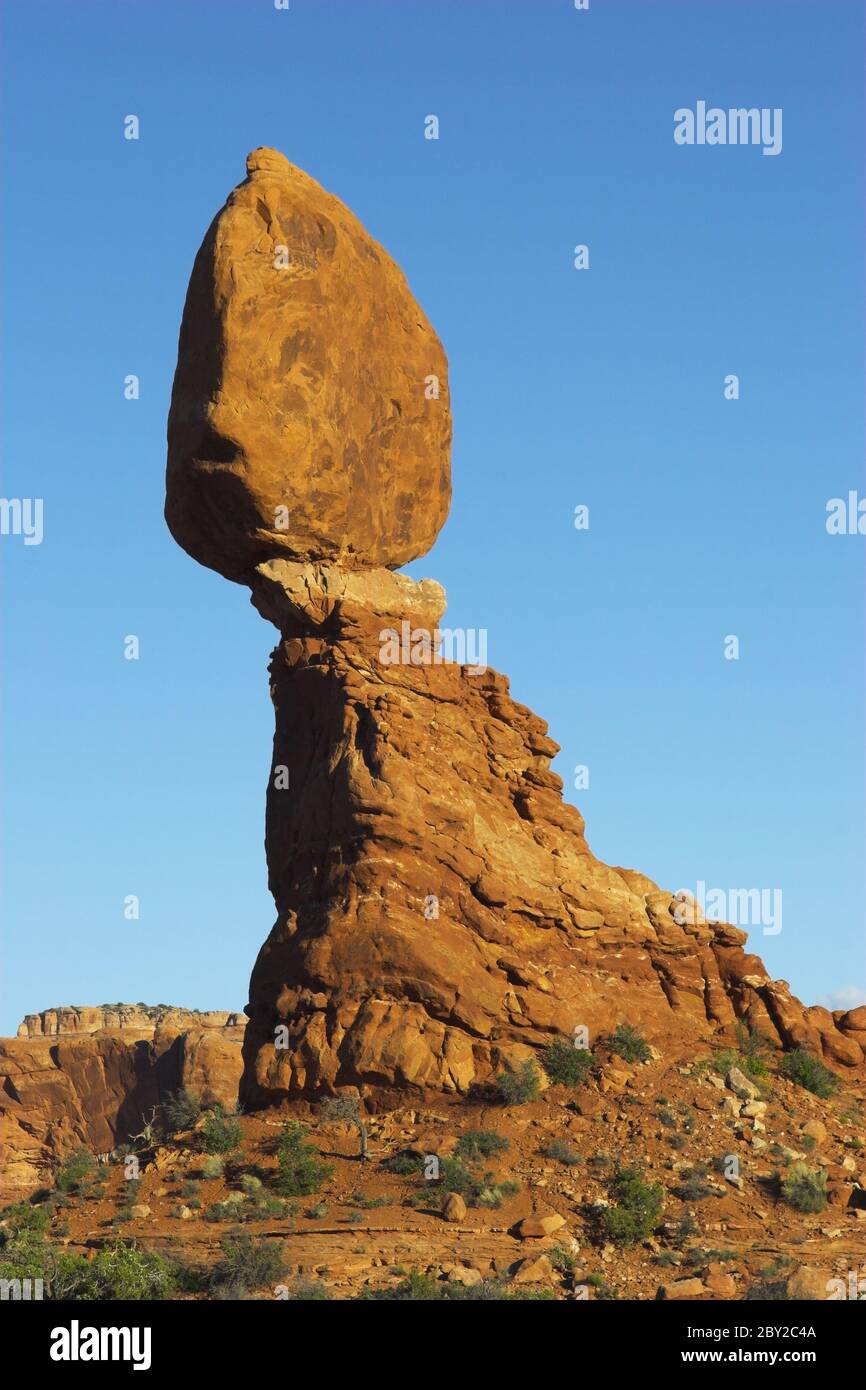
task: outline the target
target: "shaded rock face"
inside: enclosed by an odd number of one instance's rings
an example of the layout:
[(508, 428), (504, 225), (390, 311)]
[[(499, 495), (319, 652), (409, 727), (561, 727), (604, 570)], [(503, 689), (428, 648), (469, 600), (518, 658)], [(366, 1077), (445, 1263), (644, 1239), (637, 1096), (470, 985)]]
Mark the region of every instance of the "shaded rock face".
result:
[(214, 220), (196, 257), (184, 310), (169, 420), (166, 519), (176, 540), (196, 559), (236, 581), (250, 581), (254, 565), (271, 557), (338, 562), (344, 566), (399, 566), (428, 551), (446, 518), (450, 496), (450, 416), (446, 358), (440, 342), (393, 260), (342, 203), (275, 150), (259, 149), (247, 158), (248, 175)]
[(835, 1065), (863, 1061), (862, 1010), (842, 1016), (804, 1007), (744, 949), (745, 932), (706, 920), (641, 874), (604, 865), (588, 848), (581, 812), (561, 799), (562, 784), (548, 764), (558, 750), (543, 720), (510, 698), (506, 677), (450, 663), (408, 664), (383, 662), (383, 634), (408, 619), (414, 632), (436, 625), (445, 598), (438, 585), (379, 573), (353, 585), (327, 569), (277, 563), (262, 566), (252, 600), (283, 632), (269, 669), (277, 723), (265, 821), (269, 879), (279, 916), (252, 972), (242, 1097), (251, 1105), (350, 1084), (381, 1088), (430, 1088), (460, 1092), (582, 1025), (593, 1039), (623, 1020), (638, 1024), (651, 1041), (731, 1035), (739, 1018), (781, 1045), (807, 1044)]
[[(218, 1102), (231, 1109), (236, 1103), (242, 1062), (243, 1021), (233, 1014), (203, 1014), (204, 1026), (178, 1026), (176, 1022), (147, 1020), (141, 1025), (82, 1030), (54, 1027), (56, 1015), (68, 1015), (91, 1022), (101, 1009), (69, 1009), (28, 1016), (21, 1028), (35, 1020), (48, 1020), (43, 1032), (22, 1033), (15, 1039), (0, 1039), (0, 1148), (3, 1157), (0, 1184), (4, 1193), (30, 1191), (45, 1179), (52, 1165), (80, 1145), (104, 1154), (139, 1130), (151, 1111), (171, 1091), (185, 1088), (198, 1094), (206, 1105)], [(167, 1016), (195, 1015), (189, 1010), (161, 1011)]]

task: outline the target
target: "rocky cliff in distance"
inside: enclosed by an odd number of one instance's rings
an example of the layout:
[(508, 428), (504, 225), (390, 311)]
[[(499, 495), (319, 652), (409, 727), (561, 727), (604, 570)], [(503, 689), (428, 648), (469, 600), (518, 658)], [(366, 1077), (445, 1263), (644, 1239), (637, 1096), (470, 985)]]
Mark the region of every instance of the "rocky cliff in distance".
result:
[(246, 1021), (242, 1012), (210, 1011), (199, 1011), (163, 1005), (121, 1004), (112, 1005), (82, 1006), (61, 1006), (25, 1016), (17, 1031), (17, 1037), (41, 1037), (93, 1033), (105, 1030), (136, 1030), (153, 1031), (157, 1028), (195, 1029), (202, 1028), (219, 1028), (243, 1026)]
[(244, 1022), (242, 1014), (122, 1005), (89, 1007), (69, 1006), (27, 1016), (14, 1039), (0, 1039), (0, 1192), (10, 1195), (31, 1190), (47, 1179), (53, 1165), (80, 1144), (97, 1153), (107, 1152), (139, 1130), (154, 1106), (170, 1092), (182, 1088), (197, 1092), (207, 1104), (217, 1102), (232, 1108), (237, 1100)]

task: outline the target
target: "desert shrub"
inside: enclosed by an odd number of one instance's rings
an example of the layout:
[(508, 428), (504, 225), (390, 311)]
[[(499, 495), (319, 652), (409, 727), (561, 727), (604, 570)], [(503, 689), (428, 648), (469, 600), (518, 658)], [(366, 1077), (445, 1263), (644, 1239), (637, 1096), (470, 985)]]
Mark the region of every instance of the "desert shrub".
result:
[(823, 1099), (827, 1099), (833, 1096), (841, 1084), (839, 1078), (820, 1061), (815, 1055), (801, 1047), (785, 1054), (782, 1061), (781, 1071), (790, 1080)]
[(141, 1180), (137, 1178), (125, 1179), (121, 1191), (121, 1200), (118, 1211), (121, 1219), (129, 1219), (132, 1207), (140, 1201)]
[(274, 1241), (255, 1239), (246, 1233), (238, 1231), (225, 1234), (221, 1242), (222, 1256), (210, 1276), (210, 1286), (218, 1298), (238, 1299), (251, 1290), (270, 1285), (277, 1281), (285, 1268), (285, 1260), (282, 1247)]
[(50, 1261), (50, 1248), (45, 1239), (45, 1234), (50, 1224), (50, 1210), (24, 1202), (5, 1207), (2, 1213), (0, 1231), (0, 1279), (46, 1278), (49, 1271)]
[(167, 1134), (172, 1135), (192, 1128), (201, 1115), (202, 1106), (198, 1095), (183, 1088), (169, 1094), (161, 1105), (162, 1124)]
[(669, 1243), (677, 1251), (682, 1251), (688, 1241), (698, 1230), (698, 1226), (691, 1214), (686, 1213), (675, 1222), (668, 1236)]
[(545, 1157), (568, 1166), (576, 1166), (583, 1161), (581, 1154), (569, 1141), (558, 1138), (551, 1141), (543, 1151)]
[(455, 1156), (471, 1161), (494, 1156), (505, 1152), (509, 1147), (509, 1141), (503, 1136), (494, 1131), (473, 1129), (466, 1132), (459, 1140), (455, 1150)]
[(790, 1301), (792, 1296), (788, 1294), (785, 1281), (776, 1281), (774, 1282), (759, 1282), (751, 1286), (745, 1293), (745, 1301)]
[(606, 1045), (610, 1052), (629, 1062), (641, 1062), (649, 1060), (652, 1056), (650, 1046), (639, 1030), (632, 1025), (623, 1023), (618, 1025), (616, 1029), (605, 1039)]
[(588, 1275), (586, 1282), (587, 1284), (594, 1289), (596, 1300), (607, 1301), (619, 1300), (619, 1291), (615, 1286), (611, 1286), (607, 1284), (605, 1276), (600, 1273)]
[(263, 1186), (261, 1178), (254, 1174), (250, 1173), (244, 1173), (240, 1180), (240, 1185), (241, 1189), (246, 1195), (251, 1196), (260, 1192)]
[(242, 1128), (236, 1119), (226, 1116), (221, 1106), (217, 1106), (209, 1112), (201, 1132), (203, 1149), (210, 1155), (226, 1155), (237, 1149), (242, 1141)]
[(318, 1202), (308, 1209), (305, 1215), (308, 1219), (322, 1219), (328, 1216), (329, 1210), (328, 1204), (324, 1202)]
[(47, 1230), (50, 1224), (50, 1211), (43, 1206), (33, 1205), (28, 1202), (20, 1202), (4, 1208), (0, 1214), (0, 1245), (12, 1234), (16, 1234), (24, 1230), (43, 1232)]
[(271, 1219), (292, 1220), (297, 1214), (299, 1209), (297, 1203), (280, 1199), (271, 1195), (264, 1195), (256, 1198), (249, 1218), (255, 1220)]
[(674, 1133), (669, 1140), (670, 1146), (677, 1151), (684, 1149), (686, 1147), (687, 1141), (683, 1135)]
[(684, 1201), (698, 1201), (715, 1194), (713, 1187), (707, 1183), (708, 1165), (704, 1164), (698, 1164), (684, 1171), (675, 1190), (677, 1196)]
[(664, 1191), (660, 1183), (646, 1183), (637, 1168), (619, 1168), (612, 1177), (609, 1190), (615, 1204), (605, 1209), (601, 1218), (605, 1232), (614, 1243), (624, 1246), (634, 1245), (650, 1235), (660, 1219), (664, 1201)]
[(767, 1058), (772, 1049), (768, 1037), (758, 1029), (749, 1029), (740, 1022), (736, 1026), (737, 1045), (740, 1058), (751, 1075), (761, 1077), (768, 1075)]
[(665, 1127), (676, 1129), (678, 1124), (676, 1118), (668, 1109), (659, 1110), (657, 1118)]
[(199, 1195), (201, 1190), (200, 1183), (194, 1180), (185, 1180), (180, 1189), (180, 1196), (185, 1197), (195, 1197)]
[(422, 1155), (404, 1150), (383, 1160), (380, 1166), (384, 1170), (390, 1173), (402, 1176), (414, 1176), (423, 1169), (424, 1160)]
[(540, 1093), (540, 1079), (536, 1064), (528, 1058), (520, 1067), (500, 1073), (495, 1079), (495, 1088), (500, 1100), (507, 1105), (521, 1105), (537, 1099)]
[(601, 1149), (600, 1151), (590, 1157), (588, 1161), (590, 1165), (596, 1168), (603, 1168), (611, 1166), (614, 1161), (610, 1153)]
[(469, 1207), (499, 1208), (505, 1199), (519, 1190), (519, 1185), (510, 1181), (501, 1181), (491, 1172), (480, 1173), (470, 1169), (462, 1159), (455, 1156), (442, 1160), (440, 1167), (439, 1188), (446, 1193), (459, 1193)]
[(76, 1194), (80, 1192), (81, 1186), (94, 1176), (96, 1167), (95, 1160), (92, 1154), (86, 1149), (82, 1147), (75, 1151), (61, 1166), (58, 1170), (55, 1177), (55, 1184), (57, 1189), (64, 1194)]
[(286, 1295), (287, 1301), (330, 1301), (333, 1296), (327, 1285), (320, 1281), (301, 1278), (288, 1288)]
[(551, 1301), (555, 1296), (553, 1290), (512, 1289), (497, 1280), (484, 1280), (479, 1284), (469, 1287), (446, 1281), (438, 1281), (433, 1276), (413, 1270), (397, 1285), (385, 1288), (364, 1289), (355, 1301)]
[(595, 1063), (591, 1052), (574, 1046), (572, 1042), (562, 1039), (557, 1039), (550, 1043), (541, 1053), (541, 1063), (550, 1080), (555, 1083), (574, 1087), (584, 1084), (592, 1074), (595, 1068)]
[(322, 1160), (317, 1149), (306, 1141), (305, 1137), (309, 1132), (306, 1127), (296, 1122), (289, 1122), (284, 1126), (277, 1148), (278, 1168), (277, 1191), (285, 1197), (313, 1195), (333, 1174), (333, 1165)]
[(827, 1175), (823, 1171), (810, 1169), (805, 1163), (795, 1162), (781, 1183), (781, 1193), (786, 1202), (800, 1212), (813, 1213), (823, 1211), (827, 1201)]
[(346, 1200), (345, 1205), (351, 1206), (363, 1210), (373, 1210), (390, 1204), (390, 1199), (384, 1196), (376, 1197), (369, 1196), (360, 1192), (355, 1192)]
[(571, 1249), (561, 1245), (555, 1245), (546, 1251), (547, 1256), (554, 1269), (561, 1274), (566, 1275), (573, 1273), (577, 1265), (577, 1257)]
[(171, 1297), (175, 1289), (175, 1276), (171, 1265), (159, 1256), (118, 1241), (112, 1245), (103, 1247), (91, 1261), (76, 1255), (62, 1254), (57, 1257), (56, 1267), (51, 1283), (51, 1299), (67, 1299), (81, 1301), (129, 1300), (142, 1301), (162, 1300)]
[(209, 1222), (236, 1222), (246, 1220), (247, 1214), (244, 1209), (244, 1197), (239, 1193), (232, 1193), (225, 1199), (210, 1206), (204, 1213), (204, 1219)]
[(728, 1249), (706, 1248), (696, 1248), (689, 1251), (685, 1256), (685, 1261), (689, 1266), (696, 1267), (704, 1266), (712, 1262), (725, 1262), (736, 1261), (739, 1257), (736, 1251)]
[(216, 1155), (212, 1155), (205, 1159), (201, 1166), (201, 1170), (202, 1176), (206, 1179), (215, 1179), (223, 1176), (225, 1169), (225, 1164), (222, 1157)]

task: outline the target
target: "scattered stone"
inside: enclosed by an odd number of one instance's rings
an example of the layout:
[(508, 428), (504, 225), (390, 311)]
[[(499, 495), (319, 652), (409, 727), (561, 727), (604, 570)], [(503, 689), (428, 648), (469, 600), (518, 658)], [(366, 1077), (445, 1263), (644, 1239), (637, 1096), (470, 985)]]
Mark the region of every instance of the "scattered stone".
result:
[(551, 1235), (566, 1225), (566, 1219), (555, 1212), (548, 1214), (535, 1214), (524, 1219), (517, 1225), (517, 1234), (520, 1239), (545, 1237)]
[(456, 1224), (461, 1222), (466, 1218), (467, 1210), (465, 1201), (459, 1193), (449, 1193), (446, 1197), (442, 1207), (442, 1214), (447, 1222)]
[(726, 1084), (739, 1098), (749, 1101), (760, 1098), (760, 1090), (738, 1067), (732, 1066), (728, 1071), (726, 1077)]
[(827, 1285), (830, 1276), (814, 1267), (802, 1265), (786, 1280), (786, 1292), (791, 1299), (813, 1301), (826, 1300), (828, 1296)]
[(554, 1271), (550, 1261), (546, 1255), (542, 1254), (521, 1260), (515, 1267), (512, 1274), (512, 1282), (516, 1284), (550, 1282), (554, 1275)]
[(707, 1287), (700, 1278), (688, 1278), (661, 1285), (655, 1297), (660, 1300), (671, 1300), (694, 1299), (703, 1297), (708, 1291)]
[(823, 1145), (827, 1140), (828, 1136), (828, 1132), (823, 1122), (816, 1118), (812, 1118), (802, 1126), (801, 1133), (814, 1141), (817, 1146)]

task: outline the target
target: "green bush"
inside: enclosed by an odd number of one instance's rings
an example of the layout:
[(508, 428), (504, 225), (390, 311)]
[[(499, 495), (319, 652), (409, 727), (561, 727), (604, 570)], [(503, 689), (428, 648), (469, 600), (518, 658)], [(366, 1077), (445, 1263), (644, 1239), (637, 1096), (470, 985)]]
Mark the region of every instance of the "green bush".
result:
[(57, 1257), (55, 1272), (51, 1280), (51, 1298), (58, 1300), (94, 1301), (117, 1300), (153, 1301), (170, 1298), (175, 1289), (175, 1277), (171, 1266), (163, 1258), (118, 1241), (102, 1249), (90, 1261), (79, 1255), (62, 1254)]
[(240, 1181), (241, 1190), (246, 1194), (250, 1196), (254, 1195), (260, 1192), (263, 1186), (261, 1178), (254, 1174), (250, 1173), (242, 1174)]
[(404, 1150), (383, 1160), (380, 1166), (387, 1172), (401, 1176), (413, 1176), (422, 1170), (424, 1163), (423, 1155)]
[(210, 1286), (218, 1298), (238, 1299), (251, 1290), (274, 1284), (279, 1279), (285, 1268), (285, 1259), (281, 1246), (272, 1241), (255, 1239), (246, 1233), (237, 1231), (225, 1234), (221, 1242), (222, 1257), (210, 1275)]
[(771, 1044), (768, 1038), (758, 1029), (750, 1029), (741, 1023), (737, 1023), (736, 1028), (737, 1043), (740, 1057), (745, 1064), (745, 1068), (752, 1076), (763, 1077), (768, 1075), (767, 1057), (771, 1051)]
[(677, 1196), (684, 1201), (699, 1201), (714, 1194), (714, 1189), (706, 1180), (708, 1173), (708, 1164), (698, 1164), (684, 1171), (675, 1190)]
[(202, 1106), (198, 1094), (182, 1089), (169, 1094), (163, 1102), (161, 1108), (163, 1125), (167, 1133), (171, 1135), (192, 1128), (201, 1115)]
[(202, 1162), (201, 1170), (202, 1176), (206, 1179), (215, 1179), (223, 1176), (225, 1169), (225, 1164), (223, 1158), (216, 1155), (211, 1155)]
[(649, 1060), (652, 1056), (650, 1046), (638, 1029), (628, 1024), (623, 1023), (618, 1025), (616, 1029), (605, 1039), (606, 1045), (610, 1052), (629, 1062), (641, 1062)]
[(658, 1224), (664, 1204), (664, 1191), (660, 1183), (645, 1183), (638, 1168), (619, 1168), (611, 1180), (609, 1190), (615, 1204), (605, 1209), (602, 1218), (602, 1224), (607, 1235), (613, 1242), (622, 1246), (631, 1246), (647, 1238)]
[(781, 1185), (781, 1193), (785, 1200), (798, 1211), (806, 1213), (822, 1212), (827, 1202), (827, 1176), (824, 1171), (810, 1169), (804, 1162), (796, 1162), (790, 1168)]
[(456, 1193), (462, 1196), (469, 1207), (498, 1208), (505, 1199), (520, 1189), (515, 1182), (498, 1180), (492, 1172), (479, 1173), (468, 1168), (463, 1160), (456, 1156), (442, 1160), (438, 1186), (445, 1193)]
[(473, 1129), (466, 1132), (459, 1140), (455, 1150), (455, 1155), (468, 1161), (473, 1161), (503, 1153), (509, 1148), (509, 1141), (503, 1136), (494, 1131)]
[(521, 1105), (537, 1099), (540, 1094), (540, 1077), (535, 1063), (529, 1058), (519, 1068), (501, 1073), (496, 1077), (495, 1088), (501, 1101), (507, 1105)]
[(83, 1183), (93, 1178), (96, 1168), (95, 1160), (90, 1152), (82, 1147), (75, 1151), (62, 1165), (57, 1172), (55, 1179), (56, 1189), (65, 1194), (78, 1194)]
[(690, 1238), (698, 1232), (698, 1226), (691, 1213), (686, 1213), (675, 1222), (668, 1236), (668, 1240), (675, 1251), (682, 1251)]
[(204, 1219), (209, 1222), (236, 1222), (246, 1220), (247, 1214), (244, 1210), (244, 1197), (239, 1193), (233, 1193), (222, 1201), (215, 1203), (204, 1212)]
[(812, 1053), (802, 1046), (788, 1053), (782, 1058), (781, 1071), (787, 1078), (823, 1099), (828, 1099), (834, 1095), (841, 1084), (839, 1078), (830, 1070)]
[(583, 1161), (581, 1154), (570, 1142), (558, 1138), (551, 1141), (543, 1151), (545, 1157), (568, 1166), (576, 1166)]
[(242, 1141), (243, 1133), (238, 1120), (226, 1116), (221, 1106), (217, 1106), (208, 1114), (201, 1132), (204, 1151), (211, 1155), (225, 1155), (237, 1149)]
[(288, 1122), (282, 1131), (277, 1148), (278, 1169), (277, 1191), (284, 1196), (304, 1196), (316, 1193), (333, 1174), (333, 1165), (322, 1160), (317, 1149), (304, 1140), (309, 1131), (306, 1127), (296, 1122)]
[(48, 1209), (23, 1202), (6, 1207), (2, 1213), (3, 1224), (0, 1228), (0, 1279), (47, 1278), (52, 1254), (44, 1236), (50, 1224), (50, 1213)]
[(591, 1052), (574, 1046), (570, 1041), (558, 1039), (549, 1044), (542, 1052), (541, 1057), (542, 1066), (553, 1083), (575, 1087), (585, 1084), (595, 1069), (595, 1063)]
[(398, 1285), (385, 1288), (365, 1289), (354, 1301), (549, 1301), (555, 1297), (553, 1290), (537, 1290), (511, 1289), (497, 1280), (485, 1280), (471, 1287), (465, 1287), (457, 1283), (436, 1280), (433, 1276), (413, 1270)]
[(250, 1216), (251, 1220), (260, 1220), (273, 1219), (290, 1221), (297, 1215), (298, 1205), (294, 1202), (288, 1201), (269, 1195), (263, 1195), (256, 1199)]

